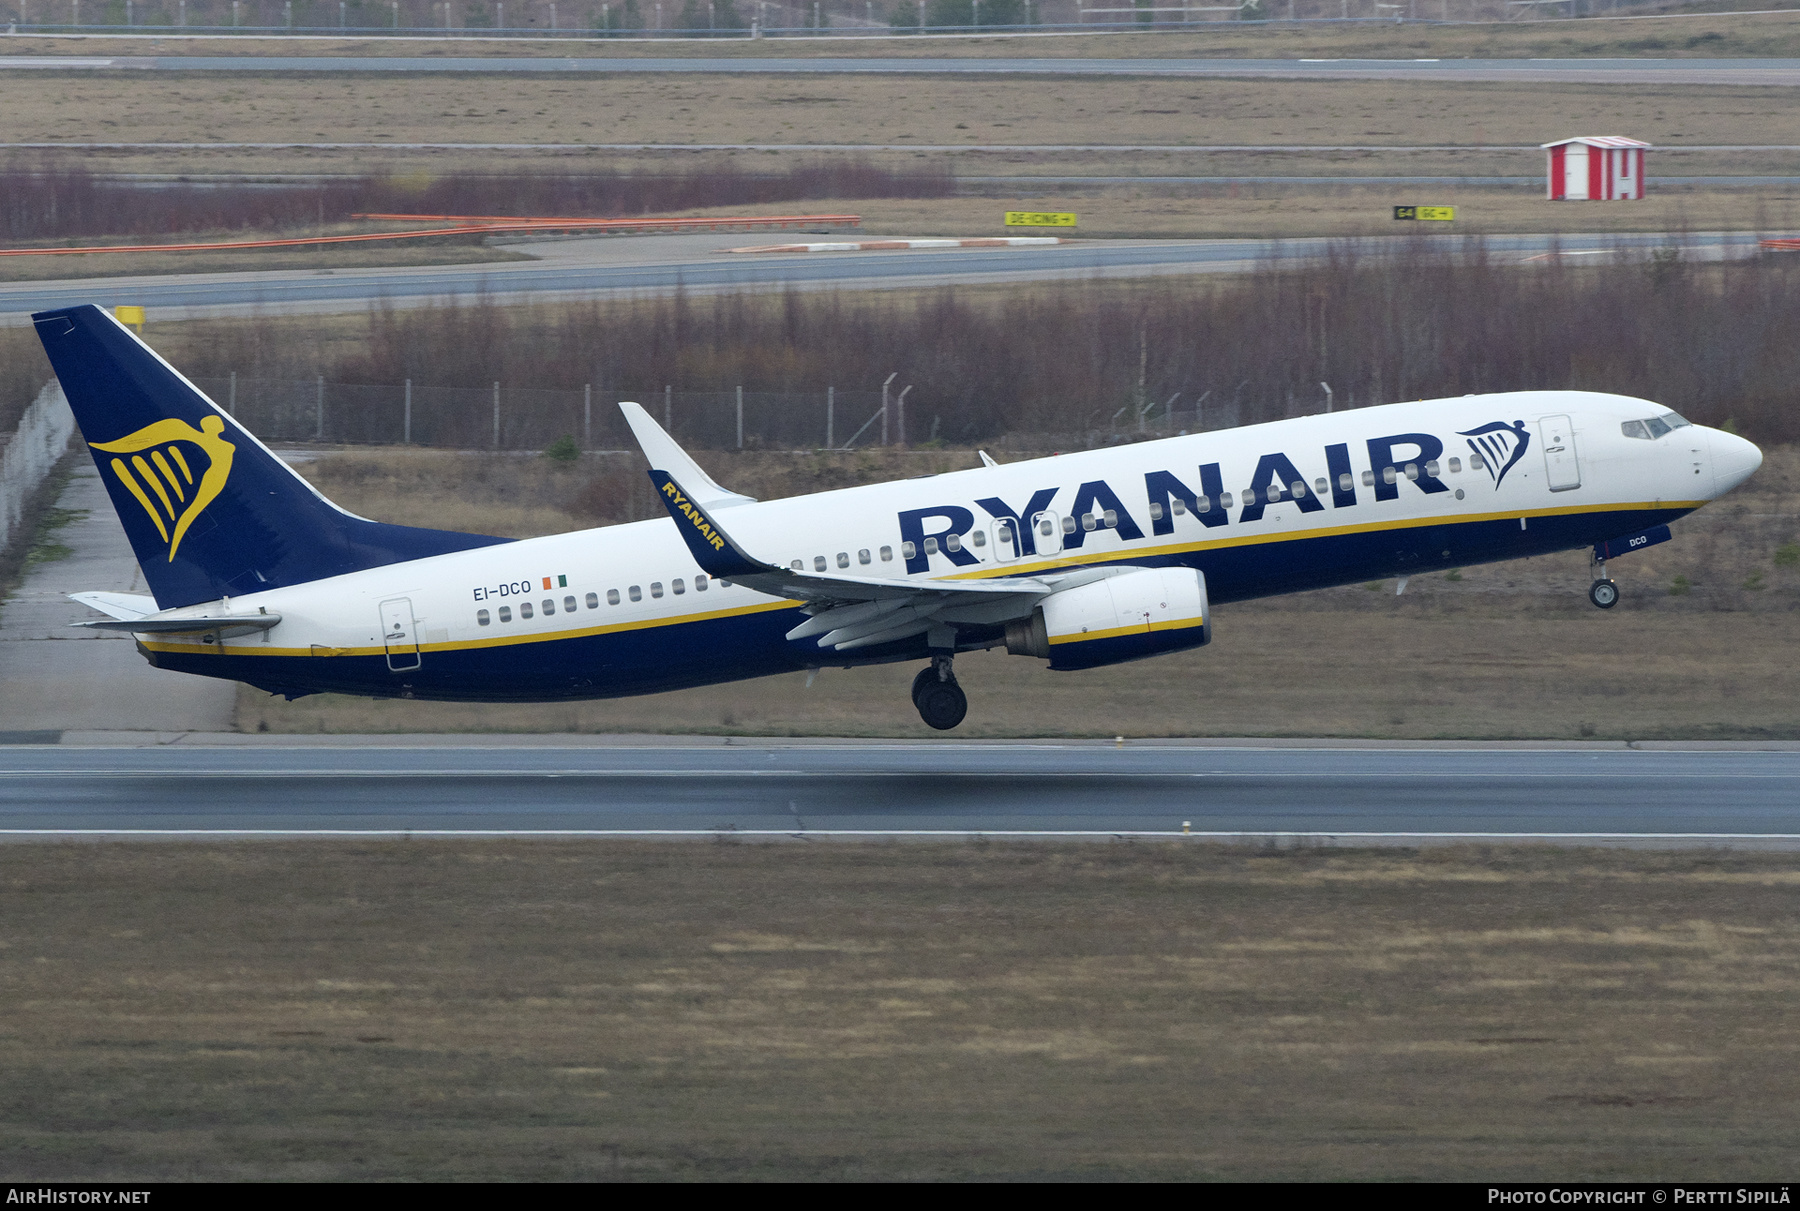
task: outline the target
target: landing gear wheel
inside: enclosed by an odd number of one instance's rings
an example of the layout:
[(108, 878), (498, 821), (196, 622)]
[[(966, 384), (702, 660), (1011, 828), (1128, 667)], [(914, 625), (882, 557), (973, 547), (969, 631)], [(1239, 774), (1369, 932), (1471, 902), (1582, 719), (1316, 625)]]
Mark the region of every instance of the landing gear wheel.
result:
[(933, 729), (942, 731), (953, 729), (963, 721), (967, 712), (967, 697), (956, 682), (935, 681), (935, 671), (927, 669), (934, 679), (919, 685), (915, 698), (915, 703), (924, 722)]
[(934, 666), (928, 666), (920, 671), (915, 678), (911, 688), (911, 698), (915, 706), (918, 706), (921, 692), (927, 684), (936, 683), (940, 680)]
[(1591, 602), (1596, 608), (1609, 609), (1616, 605), (1619, 599), (1619, 591), (1615, 582), (1609, 579), (1597, 579), (1590, 585), (1589, 596)]

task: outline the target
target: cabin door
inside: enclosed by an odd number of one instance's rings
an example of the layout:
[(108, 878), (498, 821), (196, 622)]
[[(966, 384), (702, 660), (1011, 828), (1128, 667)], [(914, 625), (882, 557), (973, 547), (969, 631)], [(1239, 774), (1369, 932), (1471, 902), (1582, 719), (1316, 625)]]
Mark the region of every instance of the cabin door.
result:
[(1557, 415), (1543, 417), (1537, 422), (1546, 464), (1549, 490), (1553, 492), (1575, 489), (1582, 485), (1576, 448), (1569, 416)]
[(398, 672), (416, 669), (422, 665), (410, 599), (401, 598), (382, 602), (380, 606), (387, 663), (390, 670)]

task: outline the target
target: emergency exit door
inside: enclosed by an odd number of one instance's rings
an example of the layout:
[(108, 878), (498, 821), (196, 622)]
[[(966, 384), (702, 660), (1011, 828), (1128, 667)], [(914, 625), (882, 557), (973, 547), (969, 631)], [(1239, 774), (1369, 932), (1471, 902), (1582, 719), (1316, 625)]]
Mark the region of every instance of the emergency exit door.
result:
[(1581, 476), (1572, 428), (1568, 415), (1544, 416), (1537, 422), (1545, 460), (1549, 489), (1553, 492), (1580, 488)]
[(421, 667), (421, 658), (417, 641), (415, 620), (409, 599), (401, 598), (383, 602), (380, 606), (387, 663), (391, 671), (408, 671)]

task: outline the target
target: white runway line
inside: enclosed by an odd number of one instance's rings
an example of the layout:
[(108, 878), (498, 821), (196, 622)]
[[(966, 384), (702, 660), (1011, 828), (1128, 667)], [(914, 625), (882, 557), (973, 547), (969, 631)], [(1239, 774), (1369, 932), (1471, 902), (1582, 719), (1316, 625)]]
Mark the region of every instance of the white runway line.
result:
[(858, 252), (900, 250), (973, 248), (1030, 247), (1059, 245), (1074, 242), (1058, 237), (981, 237), (963, 238), (878, 239), (855, 242), (821, 242), (741, 247), (725, 250), (733, 254), (773, 254), (827, 252)]
[(194, 828), (190, 829), (0, 829), (0, 838), (358, 838), (714, 838), (739, 837), (902, 838), (1168, 838), (1196, 840), (1324, 841), (1480, 841), (1503, 842), (1542, 841), (1641, 842), (1800, 842), (1800, 833), (1714, 833), (1311, 831), (1056, 830), (912, 829), (748, 829), (718, 827), (693, 829), (307, 829)]

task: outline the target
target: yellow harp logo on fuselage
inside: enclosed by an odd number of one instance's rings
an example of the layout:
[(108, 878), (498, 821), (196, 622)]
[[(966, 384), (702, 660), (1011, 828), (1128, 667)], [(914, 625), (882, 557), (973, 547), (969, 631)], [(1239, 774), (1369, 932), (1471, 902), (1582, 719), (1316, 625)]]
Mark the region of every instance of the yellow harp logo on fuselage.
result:
[[(225, 422), (216, 415), (203, 416), (199, 430), (179, 419), (163, 419), (113, 442), (91, 444), (97, 450), (131, 457), (111, 459), (110, 468), (146, 512), (169, 547), (169, 560), (172, 564), (182, 539), (201, 512), (219, 495), (228, 477), (236, 446), (220, 437)], [(196, 469), (194, 452), (205, 456), (205, 464)]]

